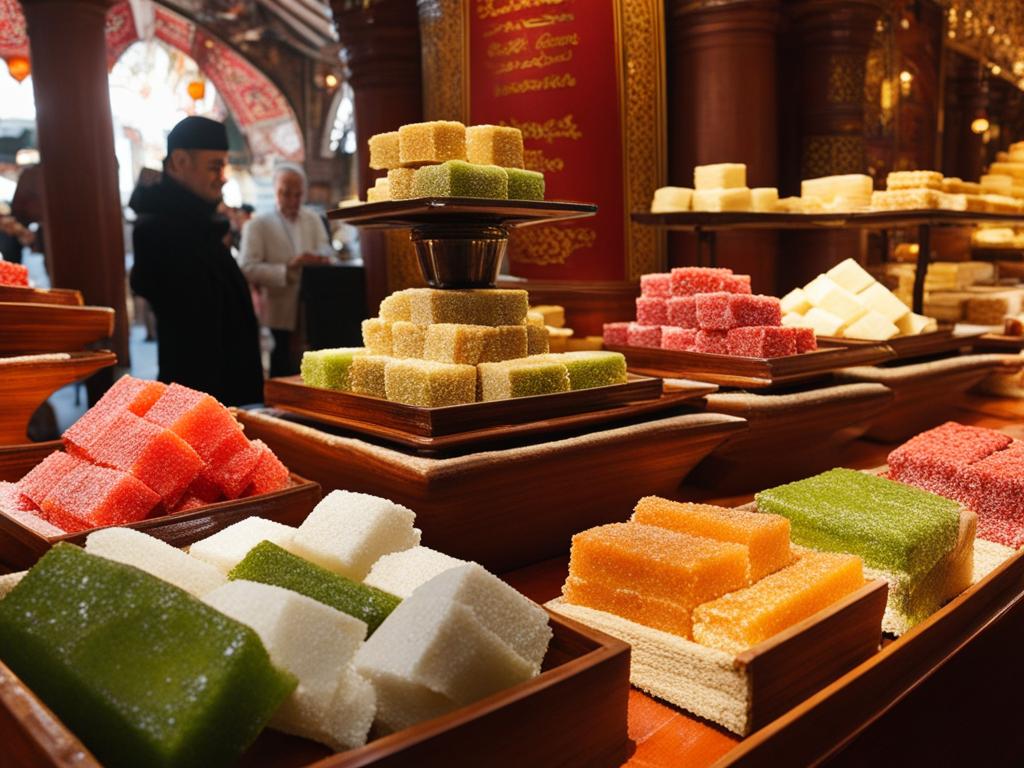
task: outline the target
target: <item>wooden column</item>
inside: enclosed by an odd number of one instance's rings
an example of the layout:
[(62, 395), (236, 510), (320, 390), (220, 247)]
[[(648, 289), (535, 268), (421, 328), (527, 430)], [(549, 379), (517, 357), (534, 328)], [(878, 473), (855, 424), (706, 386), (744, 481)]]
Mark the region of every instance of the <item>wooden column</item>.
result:
[[(23, 0), (29, 38), (46, 217), (46, 246), (51, 256), (53, 285), (81, 290), (87, 303), (115, 308), (116, 324), (112, 345), (122, 367), (129, 364), (123, 229), (108, 87), (104, 16), (114, 0)], [(93, 398), (102, 391), (103, 380), (113, 381), (109, 369), (89, 391)]]
[[(354, 112), (357, 140), (358, 189), (362, 200), (379, 172), (370, 171), (367, 140), (374, 134), (396, 130), (400, 125), (420, 121), (423, 115), (422, 100), (419, 19), (415, 0), (381, 0), (350, 11), (342, 0), (333, 0), (332, 7), (341, 45), (342, 56), (354, 94)], [(372, 314), (388, 291), (387, 264), (387, 239), (382, 233), (362, 232), (361, 243), (367, 278), (367, 304)]]
[[(728, 0), (719, 3), (670, 0), (667, 5), (667, 65), (668, 78), (669, 184), (692, 187), (694, 166), (722, 162), (744, 162), (747, 166), (748, 186), (779, 186), (776, 48), (779, 18), (779, 0)], [(773, 233), (728, 233), (718, 236), (718, 264), (752, 275), (755, 292), (775, 293), (775, 265), (778, 237)], [(670, 237), (670, 265), (696, 264), (695, 237), (685, 235)]]
[(949, 52), (945, 107), (945, 119), (943, 141), (943, 173), (948, 176), (955, 176), (970, 181), (978, 181), (982, 170), (983, 140), (981, 135), (972, 132), (971, 125), (973, 119), (987, 109), (988, 103), (987, 79), (983, 75), (982, 65), (977, 61), (954, 52)]

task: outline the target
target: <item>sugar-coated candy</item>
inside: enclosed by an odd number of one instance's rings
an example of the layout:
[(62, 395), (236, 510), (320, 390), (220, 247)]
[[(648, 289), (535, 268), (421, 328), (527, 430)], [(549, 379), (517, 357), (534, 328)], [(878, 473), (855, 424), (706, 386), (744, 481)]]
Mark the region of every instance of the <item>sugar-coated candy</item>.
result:
[(669, 324), (668, 319), (668, 300), (664, 298), (640, 296), (636, 298), (637, 324), (653, 326), (656, 325), (660, 326)]
[(381, 398), (386, 398), (385, 379), (385, 372), (387, 365), (394, 359), (384, 355), (362, 355), (354, 358), (349, 373), (352, 392), (358, 394)]
[(471, 164), (494, 165), (514, 169), (522, 169), (524, 165), (524, 149), (522, 131), (517, 128), (506, 126), (484, 125), (466, 127), (465, 137), (466, 147), (466, 158)]
[(781, 310), (784, 314), (795, 313), (802, 315), (812, 307), (803, 289), (798, 287), (786, 294), (780, 301)]
[(656, 189), (653, 196), (650, 211), (654, 213), (666, 213), (688, 211), (691, 207), (694, 190), (690, 188), (669, 186)]
[(250, 550), (245, 557), (228, 574), (230, 580), (245, 580), (274, 585), (300, 593), (365, 622), (371, 635), (400, 602), (399, 598), (377, 589), (359, 583), (317, 565), (289, 552), (270, 541), (262, 541)]
[(369, 168), (376, 170), (387, 170), (399, 167), (401, 162), (399, 156), (399, 131), (392, 131), (371, 136), (368, 141), (370, 155)]
[(813, 307), (827, 312), (841, 319), (844, 324), (852, 323), (866, 313), (867, 309), (858, 296), (841, 287), (825, 275), (820, 275), (803, 289)]
[(667, 325), (689, 329), (697, 329), (696, 300), (695, 296), (674, 296), (668, 300), (667, 309)]
[(214, 451), (208, 463), (199, 474), (201, 478), (219, 488), (226, 498), (233, 499), (240, 497), (248, 486), (261, 456), (260, 450), (249, 441), (239, 429), (229, 431)]
[(813, 351), (818, 348), (816, 337), (813, 329), (801, 327), (792, 328), (797, 353), (803, 353)]
[(253, 440), (252, 445), (260, 451), (260, 457), (250, 477), (250, 483), (246, 490), (244, 495), (251, 496), (277, 491), (288, 486), (290, 478), (290, 473), (288, 469), (268, 446), (260, 440)]
[(608, 351), (576, 351), (546, 355), (545, 360), (565, 365), (569, 378), (570, 389), (578, 390), (624, 383), (628, 380), (626, 359), (621, 353)]
[(227, 408), (209, 395), (172, 382), (144, 415), (146, 419), (176, 433), (191, 446), (207, 463), (213, 463), (216, 454), (222, 443), (241, 431), (241, 427)]
[(740, 187), (742, 188), (695, 190), (692, 202), (693, 211), (702, 211), (725, 212), (732, 211), (740, 212), (753, 210), (753, 203), (750, 188)]
[(848, 258), (830, 269), (825, 274), (834, 282), (846, 290), (854, 294), (860, 293), (875, 283), (875, 279), (854, 259)]
[(627, 344), (630, 346), (649, 347), (658, 348), (661, 344), (661, 339), (662, 325), (648, 326), (633, 322), (628, 325), (627, 330)]
[(138, 569), (89, 554), (73, 545), (61, 543), (48, 552), (0, 604), (0, 657), (105, 766), (205, 766), (233, 764), (256, 737), (295, 687), (295, 677), (274, 667), (256, 633), (182, 591)]
[(543, 319), (543, 324), (550, 327), (563, 328), (565, 325), (565, 310), (563, 306), (559, 305), (536, 305), (529, 308), (531, 311), (539, 313)]
[(640, 279), (641, 295), (646, 297), (671, 298), (671, 281), (669, 273), (653, 273), (641, 275)]
[(369, 354), (390, 356), (393, 352), (392, 324), (379, 318), (370, 318), (362, 321), (361, 325), (363, 344)]
[(414, 190), (414, 181), (416, 169), (412, 168), (395, 168), (388, 171), (387, 178), (391, 200), (403, 200), (415, 197)]
[(240, 562), (258, 544), (263, 541), (270, 541), (286, 549), (290, 549), (296, 532), (296, 528), (255, 516), (244, 519), (192, 544), (188, 551), (190, 555), (214, 566), (226, 574)]
[(725, 277), (733, 274), (732, 270), (727, 268), (680, 267), (672, 269), (670, 275), (672, 296), (691, 296), (702, 293), (716, 292), (725, 290)]
[(398, 321), (391, 324), (392, 349), (391, 355), (396, 358), (414, 358), (419, 359), (424, 357), (424, 345), (428, 326), (423, 326), (406, 321)]
[(377, 708), (377, 696), (373, 685), (350, 667), (339, 682), (330, 705), (312, 727), (305, 722), (302, 735), (325, 744), (339, 752), (365, 744), (370, 728), (374, 721)]
[(0, 513), (38, 535), (49, 538), (64, 535), (65, 531), (49, 522), (44, 518), (41, 510), (29, 499), (21, 493), (17, 484), (0, 480)]
[(87, 455), (90, 444), (100, 433), (104, 425), (124, 410), (128, 410), (137, 415), (144, 416), (160, 398), (168, 388), (166, 384), (124, 376), (117, 380), (96, 404), (88, 410), (62, 434), (69, 451)]
[(571, 388), (567, 367), (560, 363), (525, 359), (494, 363), (482, 363), (477, 366), (478, 382), (481, 400), (488, 401), (532, 396), (567, 391)]
[(394, 293), (384, 298), (380, 304), (379, 313), (380, 319), (392, 323), (400, 321), (411, 321), (411, 306), (412, 290), (402, 290)]
[(466, 157), (466, 129), (462, 123), (455, 121), (435, 121), (404, 125), (399, 128), (399, 161), (404, 164), (441, 163), (453, 160), (464, 161)]
[(524, 324), (528, 309), (528, 295), (525, 290), (513, 289), (483, 289), (443, 290), (424, 288), (408, 290), (410, 310), (408, 320), (423, 325), (439, 323), (454, 323), (495, 326)]
[(94, 465), (86, 464), (75, 469), (50, 490), (40, 506), (46, 519), (70, 533), (111, 525), (121, 525), (142, 520), (160, 503), (160, 497), (137, 478), (120, 470)]
[(504, 167), (508, 180), (508, 198), (512, 200), (525, 200), (538, 201), (544, 199), (545, 189), (545, 179), (542, 173), (535, 171), (509, 167)]
[(947, 422), (942, 425), (915, 436), (891, 452), (887, 459), (889, 475), (893, 480), (914, 485), (929, 491), (952, 497), (951, 491), (961, 469), (1011, 445), (1012, 438), (1004, 433), (979, 427), (961, 425), (955, 422)]
[(297, 530), (289, 550), (322, 567), (358, 581), (363, 580), (374, 563), (384, 555), (418, 546), (421, 532), (414, 527), (415, 513), (403, 506), (386, 499), (362, 493), (334, 490), (321, 500)]
[(779, 202), (778, 189), (773, 187), (757, 187), (751, 189), (751, 194), (752, 210), (756, 212), (773, 212), (777, 211)]
[(751, 275), (741, 275), (733, 274), (723, 276), (722, 281), (724, 291), (738, 294), (752, 294)]
[(890, 290), (880, 283), (874, 282), (857, 295), (858, 300), (869, 310), (876, 312), (889, 322), (894, 324), (911, 312), (910, 308), (894, 295)]
[(629, 344), (628, 337), (628, 330), (631, 322), (614, 322), (603, 324), (603, 341), (606, 346), (625, 346)]
[(772, 326), (749, 326), (730, 329), (727, 333), (727, 342), (729, 354), (742, 357), (771, 358), (783, 357), (797, 354), (797, 350), (795, 334), (798, 329)]
[(29, 286), (29, 271), (27, 266), (13, 262), (7, 261), (0, 258), (0, 285), (27, 287)]
[(728, 341), (728, 332), (719, 330), (706, 330), (702, 329), (697, 331), (695, 338), (694, 351), (705, 353), (725, 355), (729, 354)]
[(546, 326), (544, 314), (533, 309), (528, 309), (526, 320), (527, 325), (538, 327), (544, 327)]
[(54, 451), (25, 475), (18, 483), (20, 493), (32, 501), (37, 507), (41, 507), (46, 496), (69, 475), (78, 468), (88, 466), (88, 462), (72, 454), (61, 451)]
[(696, 190), (708, 190), (741, 188), (746, 187), (746, 165), (741, 163), (720, 163), (698, 166), (694, 170), (694, 185)]
[(833, 337), (838, 335), (846, 324), (841, 318), (829, 312), (818, 307), (813, 307), (804, 315), (804, 319), (808, 326), (818, 336), (822, 336)]
[(414, 359), (392, 359), (385, 365), (385, 395), (388, 400), (409, 405), (432, 408), (471, 403), (476, 401), (476, 390), (477, 372), (475, 366)]
[(367, 201), (368, 203), (389, 201), (391, 199), (389, 182), (386, 176), (375, 180), (374, 185), (367, 190)]
[(365, 348), (359, 346), (353, 348), (341, 348), (325, 349), (304, 352), (301, 362), (300, 371), (303, 383), (309, 386), (339, 390), (350, 390), (349, 375), (349, 369), (354, 357), (365, 352)]
[[(484, 335), (482, 354), (479, 362), (498, 362), (526, 357), (529, 350), (529, 331), (527, 325), (503, 325), (493, 327), (494, 334)], [(545, 340), (547, 336), (547, 329), (545, 328)]]
[(404, 599), (409, 597), (414, 590), (440, 573), (463, 564), (467, 562), (423, 546), (417, 546), (384, 555), (374, 563), (363, 583)]
[(899, 335), (899, 330), (896, 325), (874, 310), (869, 310), (855, 321), (847, 325), (843, 330), (843, 337), (850, 338), (884, 341)]
[(531, 324), (526, 326), (527, 336), (527, 354), (528, 356), (548, 353), (550, 348), (549, 339), (549, 332), (545, 326), (538, 326)]
[(826, 608), (865, 585), (861, 559), (855, 555), (809, 552), (801, 555), (797, 562), (760, 580), (748, 587), (725, 595), (697, 607), (693, 613), (693, 636), (697, 642), (732, 653), (742, 652)]
[(664, 326), (662, 329), (661, 340), (661, 348), (678, 351), (693, 351), (695, 347), (696, 341), (697, 330), (692, 328), (683, 328), (672, 326)]
[(497, 166), (475, 165), (458, 160), (451, 160), (438, 165), (425, 166), (416, 170), (412, 188), (416, 197), (455, 197), (497, 199), (507, 199), (509, 188), (508, 175), (504, 169)]
[(715, 292), (695, 295), (696, 317), (697, 325), (703, 330), (728, 330), (734, 328), (748, 326), (777, 326), (781, 324), (781, 312), (779, 299), (769, 296)]
[(978, 515), (978, 534), (983, 538), (1017, 549), (1024, 545), (1024, 526), (1021, 521), (1021, 510), (1024, 505), (1024, 444), (1014, 443), (1007, 448), (997, 451), (965, 468), (957, 479), (957, 493)]

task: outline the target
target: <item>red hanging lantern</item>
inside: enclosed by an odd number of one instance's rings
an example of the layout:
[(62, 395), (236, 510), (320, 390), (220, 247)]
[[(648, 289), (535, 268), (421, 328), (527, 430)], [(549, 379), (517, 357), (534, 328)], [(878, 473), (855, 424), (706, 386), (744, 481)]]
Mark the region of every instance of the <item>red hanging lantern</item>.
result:
[(7, 59), (7, 65), (9, 73), (13, 79), (20, 83), (26, 79), (31, 73), (31, 64), (27, 56), (14, 55)]
[(202, 80), (193, 80), (188, 83), (187, 88), (187, 94), (195, 101), (203, 100), (205, 93), (205, 82)]

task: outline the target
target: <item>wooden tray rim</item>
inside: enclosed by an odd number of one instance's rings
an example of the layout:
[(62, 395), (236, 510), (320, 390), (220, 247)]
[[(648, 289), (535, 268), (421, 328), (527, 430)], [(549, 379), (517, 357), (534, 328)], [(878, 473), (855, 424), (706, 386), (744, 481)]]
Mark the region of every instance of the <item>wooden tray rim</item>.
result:
[[(53, 288), (40, 288), (32, 286), (13, 286), (5, 285), (0, 287), (0, 295), (6, 303), (37, 303), (67, 306), (84, 306), (84, 300), (81, 292), (75, 289)], [(23, 296), (23, 301), (17, 297), (20, 292)], [(54, 301), (44, 301), (48, 298), (57, 299)]]
[[(104, 367), (117, 364), (117, 356), (113, 351), (105, 350), (88, 350), (64, 352), (51, 352), (7, 355), (0, 355), (0, 372), (29, 368), (37, 371), (45, 369), (57, 369), (94, 363), (105, 362)], [(17, 358), (17, 362), (4, 362), (12, 358)], [(31, 358), (49, 358), (41, 360), (35, 360)], [(68, 357), (56, 358), (64, 355)]]
[(593, 216), (598, 208), (595, 204), (552, 200), (537, 201), (433, 196), (429, 197), (373, 202), (329, 210), (326, 215), (328, 219), (340, 221), (356, 227), (371, 228), (406, 228), (447, 219), (459, 218), (465, 222), (498, 220), (508, 227), (524, 226), (533, 223), (550, 223), (558, 221)]

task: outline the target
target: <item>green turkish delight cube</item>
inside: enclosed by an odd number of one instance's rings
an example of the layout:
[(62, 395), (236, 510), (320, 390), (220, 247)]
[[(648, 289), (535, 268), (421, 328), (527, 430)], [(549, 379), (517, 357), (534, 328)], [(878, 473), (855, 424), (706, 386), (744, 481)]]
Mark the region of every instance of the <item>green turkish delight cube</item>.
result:
[(501, 199), (509, 199), (509, 176), (505, 170), (497, 166), (477, 165), (458, 160), (452, 160), (437, 165), (425, 166), (416, 170), (413, 182), (413, 197), (455, 197)]

